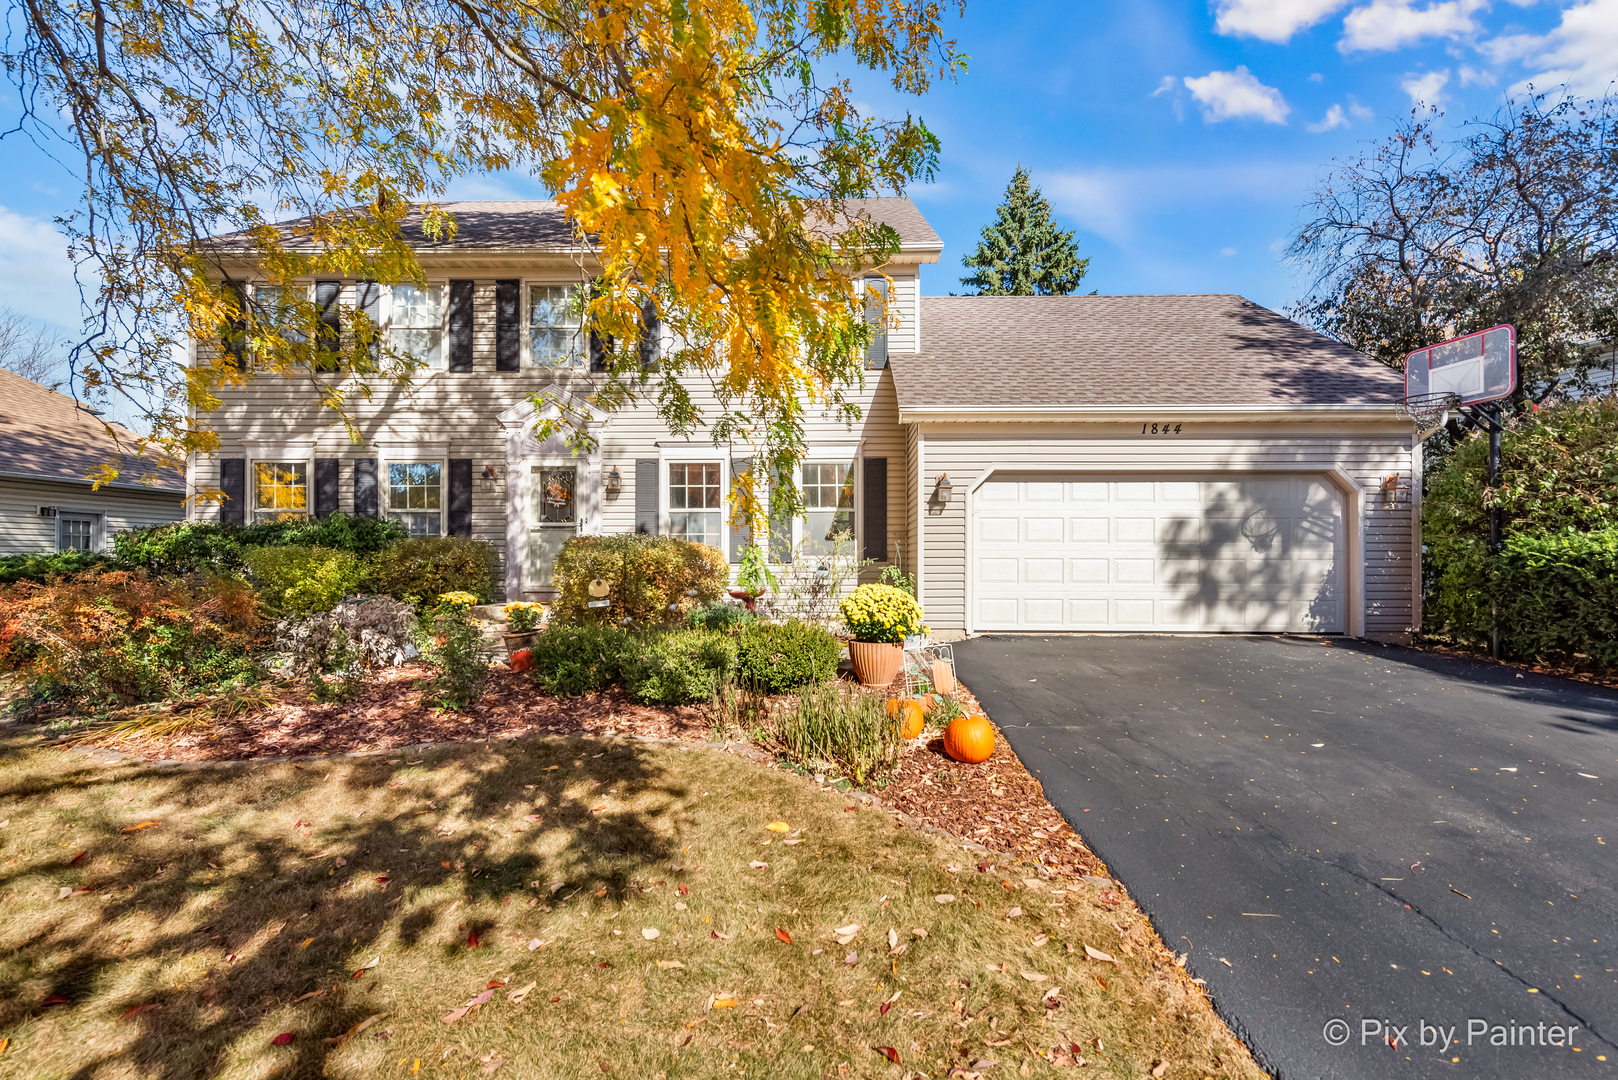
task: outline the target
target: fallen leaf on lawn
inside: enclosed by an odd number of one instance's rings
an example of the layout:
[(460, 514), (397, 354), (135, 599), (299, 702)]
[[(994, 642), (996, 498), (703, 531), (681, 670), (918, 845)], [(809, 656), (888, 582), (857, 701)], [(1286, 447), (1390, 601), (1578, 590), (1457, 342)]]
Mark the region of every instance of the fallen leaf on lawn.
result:
[(714, 1009), (733, 1008), (739, 1006), (739, 1000), (734, 998), (724, 997), (716, 997), (711, 1001), (710, 1008)]
[(1050, 1001), (1056, 998), (1060, 994), (1062, 987), (1053, 987), (1042, 996), (1042, 1001)]
[(132, 1008), (128, 1010), (122, 1015), (121, 1019), (126, 1020), (130, 1020), (143, 1014), (161, 1007), (161, 1003), (147, 1003)]
[(783, 845), (788, 846), (793, 846), (802, 843), (803, 841), (801, 837), (789, 837), (782, 840)]
[[(0, 1055), (4, 1054), (9, 1046), (9, 1037), (0, 1038)], [(9, 819), (8, 821), (4, 824), (9, 824)]]
[(840, 945), (845, 945), (851, 942), (858, 934), (861, 929), (861, 924), (854, 923), (834, 929), (831, 934), (832, 938)]
[(788, 944), (792, 944), (792, 939), (790, 934), (787, 930), (778, 927), (775, 931), (776, 937), (782, 942)]
[(542, 946), (543, 942), (538, 938), (534, 938), (529, 941), (527, 945), (527, 950), (532, 951), (536, 950)]
[(896, 948), (898, 944), (898, 935), (896, 929), (890, 928), (887, 938), (890, 949)]
[(481, 1071), (486, 1075), (490, 1075), (497, 1071), (508, 1060), (502, 1055), (497, 1053), (492, 1055)]
[(858, 960), (858, 955), (857, 951), (848, 953), (844, 960), (845, 964), (852, 965), (856, 964)]
[(682, 895), (689, 895), (689, 888), (683, 883), (678, 885), (678, 892)]
[(295, 1037), (295, 1033), (290, 1031), (281, 1033), (272, 1038), (271, 1045), (279, 1047), (288, 1045), (294, 1041)]
[(681, 962), (676, 960), (658, 960), (657, 967), (664, 969), (684, 969), (685, 965)]
[(475, 949), (479, 947), (479, 938), (476, 931), (470, 931), (466, 943), (467, 949)]
[(934, 895), (935, 902), (942, 904), (948, 904), (955, 901), (955, 896), (947, 893)]
[(1025, 971), (1019, 972), (1025, 980), (1033, 982), (1040, 982), (1045, 981), (1048, 977), (1042, 973)]
[(322, 995), (327, 992), (325, 988), (304, 994), (293, 1002), (293, 1005)]
[(480, 1006), (490, 1000), (495, 992), (491, 989), (487, 989), (469, 1000), (460, 1007), (441, 1018), (446, 1025), (454, 1024), (474, 1008)]
[(537, 823), (542, 821), (542, 816), (540, 815), (529, 814), (524, 816), (522, 820), (533, 823)]
[(1086, 945), (1085, 952), (1089, 959), (1101, 962), (1108, 962), (1116, 964), (1121, 963), (1116, 958), (1105, 952)]
[(384, 875), (375, 877), (375, 882), (380, 885), (386, 886), (386, 885), (390, 880), (389, 876)]
[(347, 864), (346, 858), (338, 857), (335, 861), (335, 865), (339, 868), (345, 867)]
[(41, 1004), (46, 1007), (60, 1005), (69, 1003), (69, 999), (63, 996), (57, 995), (51, 995), (43, 1000)]
[(644, 939), (649, 940), (657, 939), (660, 935), (660, 931), (656, 928), (647, 927), (649, 928), (643, 928), (641, 932)]
[(715, 930), (710, 932), (713, 939), (724, 940), (731, 940), (732, 935), (721, 933)]
[(912, 933), (917, 939), (925, 939), (928, 935), (928, 931), (922, 928), (913, 928)]
[(538, 982), (532, 981), (521, 988), (508, 992), (508, 1001), (513, 1004), (520, 1004), (532, 990), (536, 988)]
[(505, 981), (496, 979), (487, 982), (486, 987), (488, 989), (497, 989), (504, 988), (508, 985)]
[(999, 1064), (995, 1059), (976, 1059), (971, 1064), (971, 1068), (975, 1070), (980, 1070), (989, 1068)]
[(1024, 913), (1020, 907), (1013, 907), (1006, 912), (1004, 916), (1007, 920), (1019, 917)]
[(302, 942), (299, 946), (300, 950), (304, 950), (316, 939), (313, 937), (309, 937)]
[(64, 886), (60, 888), (57, 898), (59, 900), (69, 897), (74, 891), (72, 887), (68, 886)]
[(889, 1061), (896, 1064), (900, 1063), (899, 1055), (896, 1049), (890, 1046), (877, 1046), (871, 1048), (886, 1057)]
[(601, 811), (607, 809), (607, 804), (603, 803), (591, 809), (589, 812), (593, 814)]
[(124, 828), (121, 832), (130, 833), (142, 830), (159, 825), (160, 821), (152, 820), (143, 822)]
[(1049, 942), (1049, 937), (1045, 935), (1040, 935), (1033, 939), (1031, 944), (1035, 947), (1041, 947)]
[(1026, 887), (1032, 889), (1040, 889), (1046, 886), (1045, 882), (1036, 878), (1024, 878), (1021, 883)]
[(1149, 1075), (1154, 1078), (1161, 1078), (1165, 1075), (1168, 1065), (1167, 1061), (1159, 1060), (1150, 1070)]
[(1108, 985), (1100, 975), (1094, 976), (1096, 981), (1100, 986), (1104, 990), (1108, 989)]
[(87, 854), (87, 850), (83, 850), (76, 855), (66, 863), (70, 867), (78, 865), (83, 860)]
[(380, 959), (379, 954), (354, 972), (351, 979), (359, 979), (367, 972), (378, 966)]
[(750, 862), (749, 865), (752, 869), (761, 869), (769, 867), (767, 862), (754, 860)]
[(769, 831), (786, 834), (790, 831), (790, 827), (786, 822), (780, 821), (775, 821), (768, 824), (766, 827)]
[(375, 1014), (356, 1024), (341, 1035), (324, 1040), (328, 1045), (340, 1046), (365, 1030), (388, 1014), (383, 1012), (382, 1014)]

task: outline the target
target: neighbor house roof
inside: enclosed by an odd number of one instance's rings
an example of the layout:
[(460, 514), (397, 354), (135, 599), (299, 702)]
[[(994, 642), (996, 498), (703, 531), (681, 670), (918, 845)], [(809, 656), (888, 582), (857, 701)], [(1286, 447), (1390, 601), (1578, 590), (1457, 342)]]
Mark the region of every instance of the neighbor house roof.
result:
[[(421, 228), (424, 215), (416, 209), (403, 220), (403, 234), (412, 245), (435, 251), (505, 251), (530, 248), (566, 248), (574, 242), (571, 224), (561, 204), (549, 200), (447, 201), (438, 205), (453, 216), (457, 227), (453, 238), (440, 244), (429, 240)], [(899, 234), (903, 248), (942, 248), (942, 241), (909, 198), (891, 197), (844, 200), (844, 215), (851, 218), (867, 212), (874, 220), (891, 225)], [(310, 238), (310, 219), (306, 217), (276, 224), (284, 243), (294, 246)], [(251, 237), (244, 231), (213, 237), (213, 244), (224, 247), (245, 246)]]
[[(182, 495), (186, 489), (183, 476), (172, 469), (154, 469), (150, 463), (121, 454), (116, 443), (108, 437), (102, 420), (66, 395), (0, 368), (0, 476), (83, 483), (102, 463), (115, 460), (120, 471), (116, 488), (140, 488)], [(132, 444), (137, 437), (133, 432), (115, 426), (120, 438)], [(150, 483), (139, 482), (150, 472)]]
[(1314, 406), (1391, 405), (1403, 393), (1400, 376), (1379, 362), (1237, 295), (926, 297), (921, 299), (922, 352), (889, 354), (901, 410), (1043, 409), (1158, 406)]

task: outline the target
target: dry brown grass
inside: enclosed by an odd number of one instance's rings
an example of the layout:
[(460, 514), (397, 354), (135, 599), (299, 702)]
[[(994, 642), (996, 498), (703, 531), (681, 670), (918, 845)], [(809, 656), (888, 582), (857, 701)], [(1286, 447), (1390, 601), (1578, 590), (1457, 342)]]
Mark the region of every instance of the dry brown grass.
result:
[[(939, 1077), (987, 1058), (986, 1075), (1144, 1076), (1161, 1059), (1168, 1077), (1261, 1075), (1138, 918), (1108, 909), (1089, 885), (1061, 895), (1006, 866), (982, 875), (958, 847), (895, 825), (893, 818), (774, 770), (713, 752), (629, 742), (531, 739), (403, 757), (176, 771), (137, 764), (101, 765), (82, 753), (39, 748), (0, 740), (0, 1039), (0, 1077), (416, 1076), (495, 1076), (526, 1077)], [(1088, 1068), (1053, 1066), (1051, 1047), (1080, 1045)], [(495, 982), (506, 984), (453, 1025), (442, 1019)], [(1120, 965), (1085, 960), (1086, 944), (1118, 956)], [(847, 946), (830, 939), (833, 927), (862, 924)], [(347, 1041), (331, 1041), (376, 1015), (382, 1017)], [(784, 820), (796, 838), (766, 829)], [(871, 1048), (894, 1047), (899, 1065)], [(1041, 999), (1059, 986), (1057, 1009)], [(534, 983), (520, 1004), (508, 995)]]

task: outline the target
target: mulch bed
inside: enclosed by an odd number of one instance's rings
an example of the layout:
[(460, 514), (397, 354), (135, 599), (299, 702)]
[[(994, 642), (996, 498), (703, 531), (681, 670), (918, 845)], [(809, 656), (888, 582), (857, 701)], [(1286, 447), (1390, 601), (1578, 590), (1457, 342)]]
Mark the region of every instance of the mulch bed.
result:
[(1415, 650), (1480, 661), (1525, 672), (1548, 675), (1583, 682), (1618, 690), (1618, 673), (1609, 673), (1548, 664), (1510, 660), (1495, 660), (1485, 652), (1463, 648), (1429, 640), (1423, 640), (1420, 644), (1412, 646)]

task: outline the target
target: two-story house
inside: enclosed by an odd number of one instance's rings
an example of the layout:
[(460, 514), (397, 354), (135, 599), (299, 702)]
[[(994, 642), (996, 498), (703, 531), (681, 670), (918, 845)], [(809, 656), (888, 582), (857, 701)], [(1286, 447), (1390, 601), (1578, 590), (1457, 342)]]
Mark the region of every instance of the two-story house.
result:
[[(868, 356), (857, 425), (810, 416), (800, 482), (807, 513), (791, 525), (794, 543), (851, 529), (870, 576), (891, 563), (915, 574), (935, 634), (993, 631), (1290, 631), (1405, 640), (1419, 621), (1419, 448), (1411, 422), (1398, 416), (1399, 376), (1377, 363), (1238, 296), (922, 297), (920, 267), (939, 261), (943, 242), (908, 199), (868, 199), (862, 207), (897, 230), (902, 247), (885, 266), (897, 321)], [(218, 487), (227, 500), (192, 511), (240, 522), (283, 513), (390, 515), (420, 534), (480, 537), (502, 552), (506, 598), (544, 596), (559, 546), (576, 533), (665, 532), (712, 544), (737, 561), (742, 544), (729, 525), (730, 480), (749, 450), (671, 434), (648, 403), (600, 419), (593, 452), (576, 456), (561, 439), (535, 440), (535, 394), (583, 401), (598, 383), (569, 298), (580, 286), (579, 256), (560, 208), (549, 202), (450, 203), (458, 227), (453, 242), (418, 244), (427, 287), (326, 279), (298, 286), (331, 311), (360, 307), (385, 328), (390, 342), (427, 362), (412, 384), (349, 400), (362, 443), (298, 381), (269, 375), (221, 394), (219, 455), (191, 462), (191, 488)], [(224, 270), (253, 289), (254, 266), (246, 255)]]

